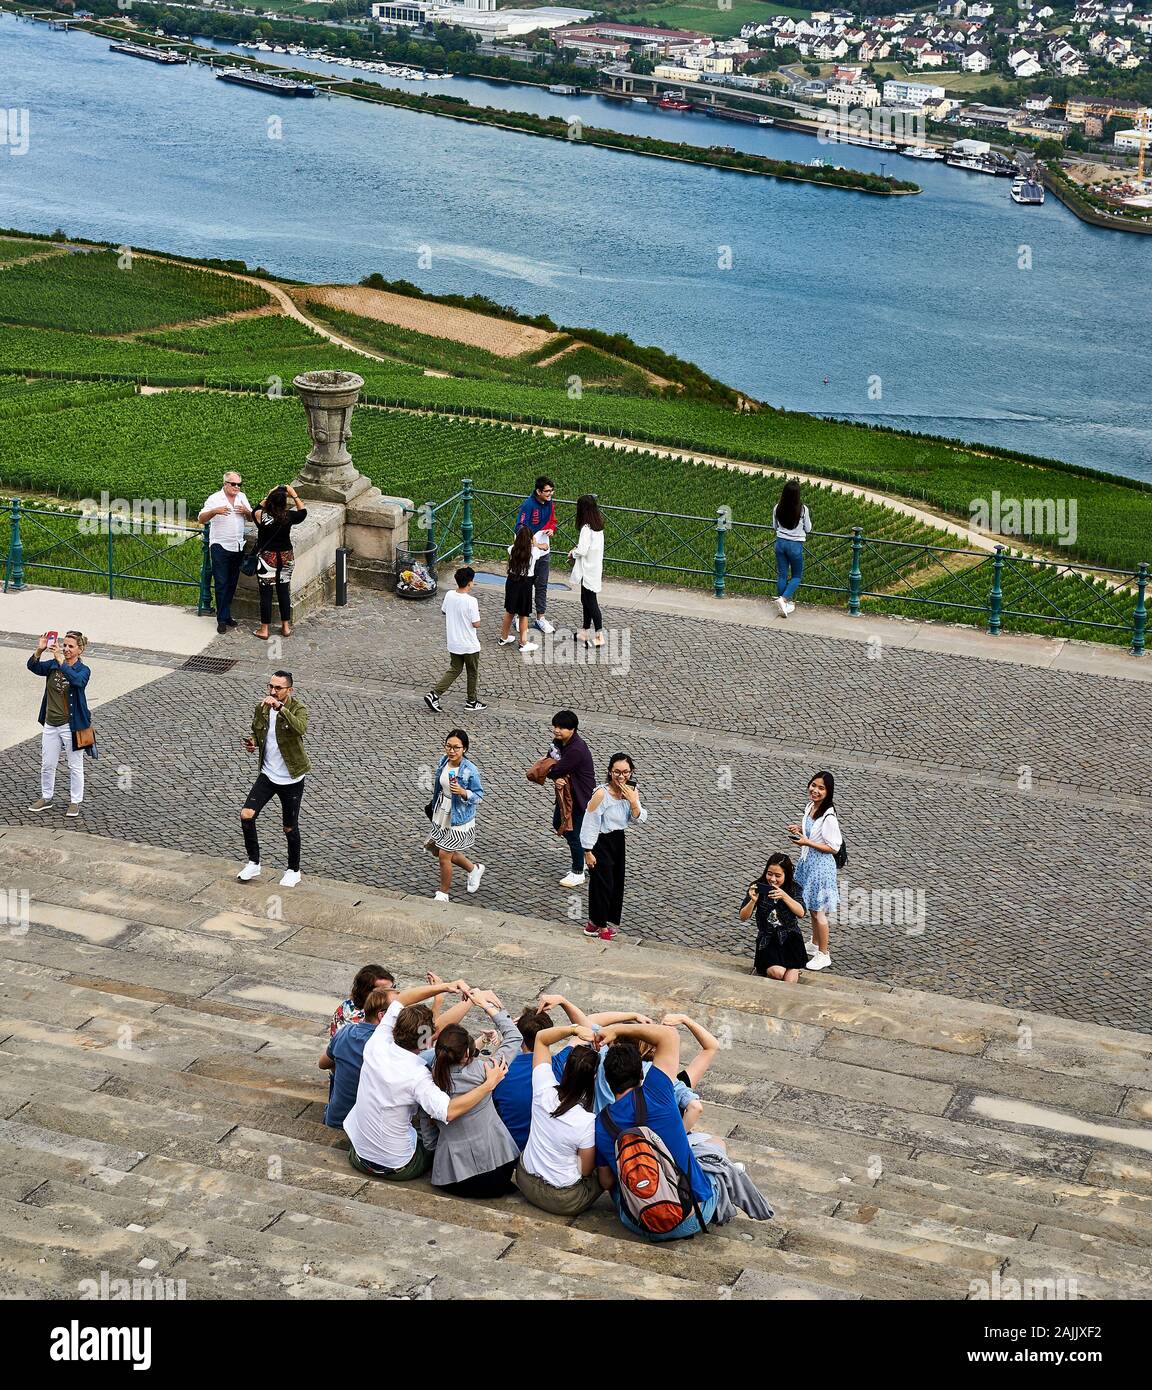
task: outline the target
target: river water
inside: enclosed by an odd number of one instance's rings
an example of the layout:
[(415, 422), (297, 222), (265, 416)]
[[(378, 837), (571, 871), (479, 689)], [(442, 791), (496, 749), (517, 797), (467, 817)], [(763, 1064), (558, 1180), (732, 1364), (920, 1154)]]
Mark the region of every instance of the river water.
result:
[[(25, 155), (0, 145), (0, 224), (32, 231), (53, 230), (199, 256), (234, 256), (304, 280), (354, 281), (373, 270), (439, 292), (478, 292), (562, 323), (622, 332), (695, 361), (727, 382), (775, 405), (957, 436), (1152, 479), (1152, 378), (1147, 369), (1151, 240), (1083, 225), (1051, 197), (1042, 209), (1017, 207), (1008, 197), (1008, 182), (851, 147), (821, 147), (813, 137), (590, 97), (569, 97), (482, 79), (393, 84), (507, 108), (577, 116), (586, 123), (805, 160), (814, 157), (912, 178), (925, 189), (918, 197), (887, 199), (698, 168), (480, 127), (344, 99), (285, 100), (217, 81), (201, 66), (170, 69), (109, 52), (104, 39), (58, 32), (0, 15), (0, 108), (27, 110), (31, 140)], [(329, 64), (300, 60), (299, 66), (360, 76)]]

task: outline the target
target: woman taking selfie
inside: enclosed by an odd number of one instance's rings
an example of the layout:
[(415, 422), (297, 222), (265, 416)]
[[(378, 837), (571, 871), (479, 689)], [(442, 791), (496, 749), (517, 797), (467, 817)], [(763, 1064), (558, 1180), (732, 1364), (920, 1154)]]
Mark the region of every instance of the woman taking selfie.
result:
[(634, 762), (628, 754), (617, 753), (610, 759), (607, 782), (596, 788), (589, 800), (581, 827), (580, 840), (585, 853), (585, 864), (591, 872), (589, 888), (589, 918), (584, 935), (607, 941), (613, 940), (621, 921), (625, 881), (625, 829), (648, 820), (648, 813), (641, 805), (634, 777)]

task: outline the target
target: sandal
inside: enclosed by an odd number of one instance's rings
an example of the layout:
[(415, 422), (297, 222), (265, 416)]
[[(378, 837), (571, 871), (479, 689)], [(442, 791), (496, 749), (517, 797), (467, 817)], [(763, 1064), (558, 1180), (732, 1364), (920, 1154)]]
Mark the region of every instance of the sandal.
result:
[(253, 630), (252, 635), (259, 639), (265, 641), (269, 640), (269, 634), (263, 634), (256, 630)]

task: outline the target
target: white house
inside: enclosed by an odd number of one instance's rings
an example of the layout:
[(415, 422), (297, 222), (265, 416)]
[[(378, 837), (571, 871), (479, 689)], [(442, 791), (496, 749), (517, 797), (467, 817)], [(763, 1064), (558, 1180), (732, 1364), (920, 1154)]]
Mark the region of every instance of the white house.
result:
[(975, 73), (984, 73), (992, 66), (990, 54), (982, 48), (975, 48), (965, 53), (961, 60), (961, 66), (964, 71)]
[(944, 86), (927, 84), (922, 84), (890, 79), (885, 81), (883, 87), (883, 99), (885, 103), (921, 107), (929, 100), (943, 100), (946, 94)]

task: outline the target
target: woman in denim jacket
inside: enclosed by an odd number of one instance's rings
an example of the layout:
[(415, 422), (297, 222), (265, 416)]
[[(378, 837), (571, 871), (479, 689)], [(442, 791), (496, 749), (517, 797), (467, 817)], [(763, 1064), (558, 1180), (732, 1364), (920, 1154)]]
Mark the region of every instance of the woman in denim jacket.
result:
[(465, 756), (469, 746), (468, 734), (461, 729), (452, 729), (445, 738), (444, 753), (436, 769), (433, 797), (426, 810), (432, 824), (431, 834), (424, 847), (430, 852), (438, 855), (440, 870), (440, 889), (435, 895), (435, 901), (448, 902), (454, 864), (467, 872), (467, 893), (475, 893), (485, 870), (484, 864), (473, 863), (466, 855), (474, 845), (477, 804), (485, 794), (478, 768)]

